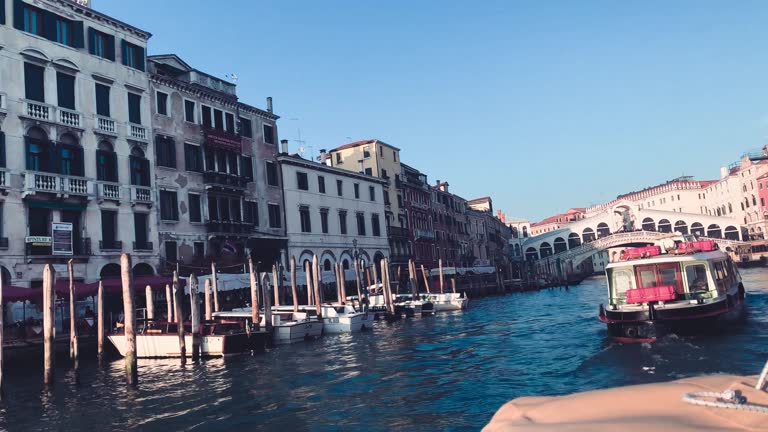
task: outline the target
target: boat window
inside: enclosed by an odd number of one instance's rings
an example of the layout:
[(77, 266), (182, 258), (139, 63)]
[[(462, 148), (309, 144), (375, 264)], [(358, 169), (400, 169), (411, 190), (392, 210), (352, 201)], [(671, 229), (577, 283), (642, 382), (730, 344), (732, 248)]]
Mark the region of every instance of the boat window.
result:
[(613, 295), (613, 298), (617, 299), (626, 297), (626, 291), (635, 288), (635, 279), (631, 269), (611, 269), (611, 283)]
[(727, 278), (727, 272), (722, 262), (715, 262), (714, 264), (716, 280), (719, 282)]
[(675, 291), (679, 293), (683, 293), (682, 287), (678, 286), (677, 281), (677, 268), (663, 268), (659, 270), (660, 277), (662, 286), (671, 285), (675, 287)]
[(656, 275), (654, 269), (652, 268), (638, 269), (638, 273), (640, 281), (641, 287), (645, 288), (649, 287), (653, 287), (657, 286)]
[(693, 293), (696, 292), (705, 292), (709, 290), (707, 276), (706, 266), (703, 264), (695, 264), (685, 266), (686, 278), (689, 292)]

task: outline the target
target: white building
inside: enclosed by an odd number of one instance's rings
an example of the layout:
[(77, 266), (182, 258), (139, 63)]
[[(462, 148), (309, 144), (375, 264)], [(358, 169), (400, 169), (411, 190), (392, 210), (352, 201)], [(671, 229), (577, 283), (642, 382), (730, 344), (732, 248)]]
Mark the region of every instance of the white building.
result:
[(135, 274), (155, 273), (158, 261), (156, 213), (153, 204), (151, 167), (154, 152), (149, 141), (150, 105), (148, 76), (145, 71), (145, 51), (149, 33), (70, 0), (0, 1), (0, 198), (0, 264), (4, 281), (19, 286), (40, 286), (43, 263), (55, 263), (60, 271), (71, 257), (74, 261), (75, 279), (92, 281), (102, 276), (118, 274), (120, 252), (132, 252)]
[[(332, 271), (334, 263), (341, 262), (345, 269), (351, 268), (356, 255), (368, 265), (390, 255), (385, 219), (384, 187), (386, 180), (306, 160), (298, 156), (284, 153), (278, 158), (281, 171), (285, 204), (286, 234), (288, 238), (288, 257), (294, 256), (298, 266), (302, 266), (316, 254), (324, 271)], [(287, 141), (283, 141), (284, 152), (287, 146)]]

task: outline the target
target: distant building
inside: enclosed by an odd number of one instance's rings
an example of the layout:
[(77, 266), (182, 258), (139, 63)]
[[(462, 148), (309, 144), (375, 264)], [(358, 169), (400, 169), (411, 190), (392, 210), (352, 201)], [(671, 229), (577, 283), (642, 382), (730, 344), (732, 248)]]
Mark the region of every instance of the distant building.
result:
[(506, 272), (510, 256), (510, 241), (512, 229), (505, 224), (506, 218), (499, 210), (498, 215), (494, 215), (492, 199), (488, 196), (467, 201), (467, 214), (469, 225), (469, 235), (472, 252), (475, 258), (474, 265), (489, 266), (494, 266)]
[(383, 258), (389, 257), (389, 244), (386, 234), (384, 222), (385, 205), (383, 200), (386, 181), (369, 175), (356, 173), (307, 160), (295, 155), (282, 154), (278, 159), (283, 183), (286, 211), (286, 231), (288, 239), (288, 256), (294, 256), (300, 269), (316, 255), (324, 271), (331, 271), (336, 263), (341, 263), (344, 269), (352, 268), (355, 259), (364, 261), (366, 265), (377, 263)]
[(530, 224), (531, 236), (535, 236), (557, 230), (571, 223), (584, 219), (586, 216), (585, 208), (572, 208), (564, 213), (553, 215), (537, 223)]
[(402, 167), (403, 177), (402, 184), (404, 208), (409, 234), (410, 251), (417, 266), (423, 265), (427, 268), (436, 268), (435, 247), (435, 234), (433, 222), (432, 199), (431, 187), (428, 183), (427, 175), (403, 163)]
[(471, 266), (474, 260), (469, 243), (469, 237), (466, 200), (449, 192), (449, 183), (438, 180), (432, 188), (433, 225), (436, 237), (435, 244), (436, 248), (435, 255), (436, 259), (443, 259), (443, 266)]

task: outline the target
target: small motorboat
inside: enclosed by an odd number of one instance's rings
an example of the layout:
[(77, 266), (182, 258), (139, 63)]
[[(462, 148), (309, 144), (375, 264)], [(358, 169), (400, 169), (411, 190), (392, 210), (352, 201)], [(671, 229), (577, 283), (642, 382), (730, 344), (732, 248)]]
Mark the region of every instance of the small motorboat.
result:
[(718, 328), (722, 319), (738, 319), (743, 311), (746, 294), (740, 275), (730, 256), (717, 248), (716, 242), (709, 240), (700, 241), (691, 236), (686, 236), (680, 241), (669, 238), (660, 245), (637, 248), (628, 248), (623, 251), (621, 261), (611, 263), (605, 268), (608, 285), (608, 306), (600, 305), (599, 319), (607, 325), (609, 336), (620, 341), (643, 341), (652, 340), (669, 333), (690, 334)]
[(334, 334), (356, 332), (371, 329), (373, 325), (374, 315), (372, 312), (360, 312), (356, 310), (350, 305), (344, 305), (336, 303), (321, 304), (322, 318), (325, 333)]
[(423, 300), (433, 303), (435, 312), (461, 310), (466, 309), (468, 305), (468, 297), (462, 293), (432, 293), (430, 294), (422, 294), (421, 296)]

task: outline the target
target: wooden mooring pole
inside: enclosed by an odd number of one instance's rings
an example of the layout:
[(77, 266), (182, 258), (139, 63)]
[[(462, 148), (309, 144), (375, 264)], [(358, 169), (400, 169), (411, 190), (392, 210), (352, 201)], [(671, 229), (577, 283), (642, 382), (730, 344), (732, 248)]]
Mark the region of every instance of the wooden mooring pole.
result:
[(199, 361), (201, 353), (201, 337), (200, 312), (197, 291), (197, 277), (193, 272), (190, 276), (189, 281), (191, 313), (192, 349), (192, 361), (195, 362)]
[(341, 283), (339, 289), (340, 287), (340, 301), (338, 301), (342, 304), (345, 304), (346, 300), (346, 271), (343, 266), (340, 262), (339, 267), (339, 274)]
[(314, 297), (316, 308), (316, 313), (319, 319), (322, 315), (322, 310), (321, 305), (322, 301), (322, 297), (320, 293), (320, 284), (321, 276), (319, 270), (320, 269), (317, 256), (315, 254), (313, 257), (313, 279)]
[(299, 308), (298, 295), (297, 291), (296, 270), (296, 261), (294, 256), (291, 256), (290, 261), (290, 274), (292, 294), (293, 304), (293, 308), (294, 312), (298, 312)]
[(311, 275), (310, 270), (310, 263), (308, 260), (304, 262), (304, 269), (306, 282), (307, 298), (307, 305), (313, 305), (313, 287)]
[(211, 294), (211, 279), (205, 279), (204, 288), (205, 320), (207, 321), (212, 321)]
[(267, 273), (264, 273), (262, 284), (263, 290), (263, 297), (265, 312), (265, 327), (267, 331), (272, 331), (272, 307), (271, 302), (272, 300), (268, 281), (268, 277)]
[(77, 332), (75, 303), (76, 301), (76, 290), (74, 280), (73, 260), (71, 258), (68, 262), (69, 290), (70, 337), (70, 358), (73, 362), (74, 369), (78, 369), (78, 336)]
[(217, 278), (216, 263), (212, 261), (211, 265), (212, 285), (213, 289), (214, 309), (215, 312), (219, 312), (220, 308), (218, 294), (218, 283)]
[(177, 329), (179, 341), (179, 348), (181, 364), (184, 365), (186, 362), (186, 350), (184, 326), (183, 313), (182, 293), (179, 286), (179, 281), (178, 272), (174, 270), (173, 277), (173, 290), (175, 310), (174, 314), (176, 319)]
[(251, 295), (251, 302), (252, 316), (251, 316), (253, 327), (256, 329), (258, 329), (260, 325), (259, 306), (259, 299), (257, 277), (256, 271), (254, 269), (252, 258), (249, 257), (249, 280)]
[(361, 263), (356, 260), (354, 264), (354, 270), (356, 286), (358, 299), (358, 306), (359, 310), (362, 310), (362, 302), (363, 300), (361, 286), (361, 282), (359, 268), (360, 270)]
[(440, 293), (443, 294), (444, 292), (444, 275), (443, 270), (442, 259), (439, 259), (438, 263), (439, 267), (439, 275), (440, 289)]
[(153, 321), (155, 318), (154, 301), (153, 296), (152, 289), (150, 285), (146, 285), (145, 289), (146, 311), (146, 319), (149, 321)]
[(44, 337), (44, 384), (48, 386), (54, 384), (55, 354), (54, 349), (55, 339), (55, 294), (54, 290), (55, 278), (55, 272), (51, 264), (46, 264), (44, 268), (43, 279), (43, 327)]
[(455, 276), (451, 278), (452, 292), (455, 293), (456, 293), (456, 280)]
[(274, 306), (280, 306), (280, 288), (279, 290), (280, 285), (278, 279), (278, 275), (277, 264), (273, 264), (272, 271), (272, 282), (273, 282), (272, 286), (274, 298)]
[(103, 286), (101, 279), (98, 286), (97, 301), (97, 348), (98, 358), (101, 360), (103, 357), (104, 352), (105, 332), (104, 301)]
[(4, 335), (3, 333), (4, 321), (3, 317), (4, 313), (3, 290), (3, 283), (2, 276), (0, 273), (0, 400), (4, 399), (3, 398), (3, 349)]
[(428, 294), (431, 293), (429, 282), (429, 281), (426, 274), (425, 266), (422, 263), (421, 267), (421, 270), (425, 285), (426, 291)]
[(124, 331), (126, 342), (125, 367), (126, 369), (126, 380), (129, 385), (136, 385), (138, 381), (137, 356), (136, 350), (137, 344), (135, 335), (136, 321), (134, 302), (134, 292), (132, 270), (131, 256), (124, 252), (121, 256), (121, 278), (123, 297), (124, 319)]
[(174, 312), (173, 297), (170, 285), (166, 284), (166, 292), (167, 314), (167, 318), (166, 320), (168, 324), (174, 322)]

